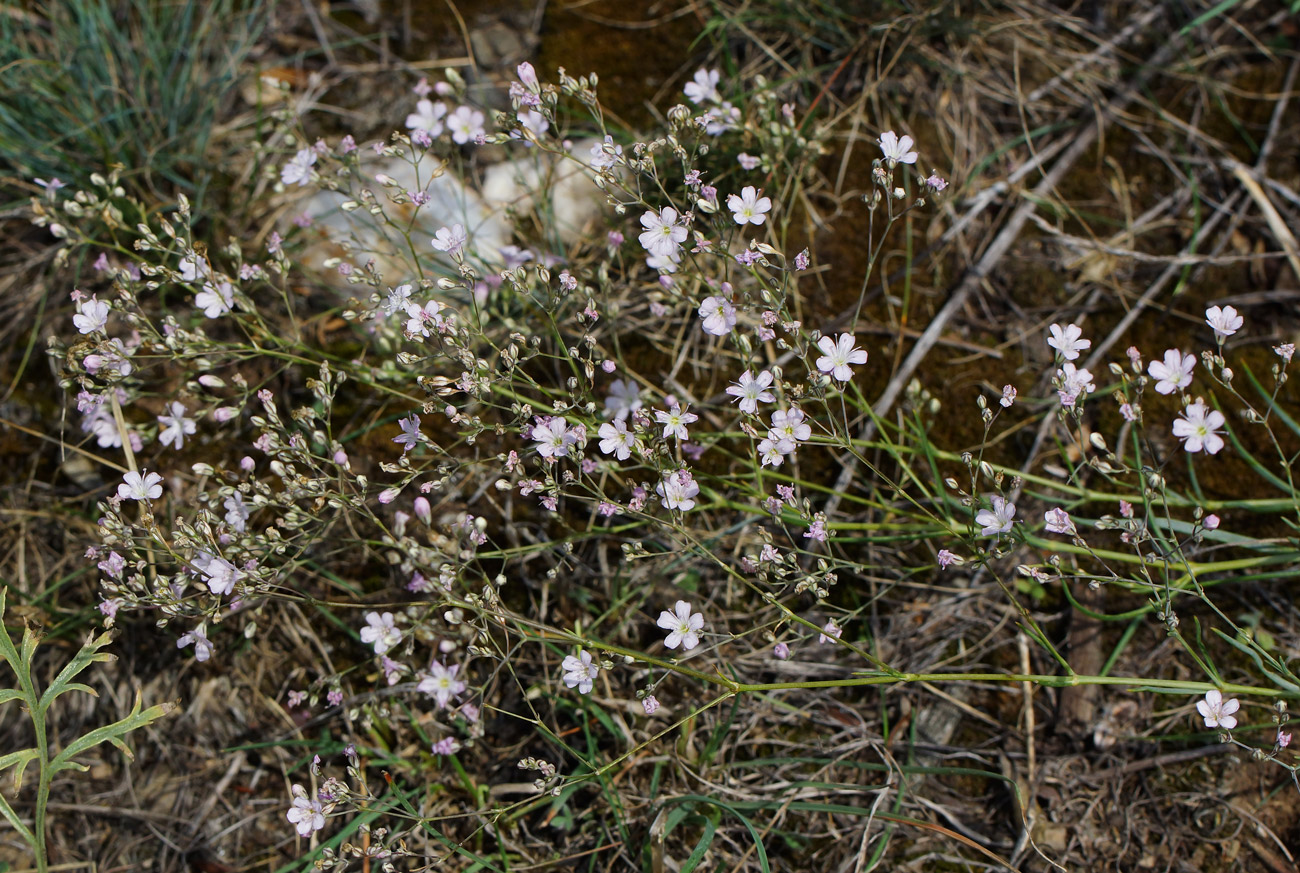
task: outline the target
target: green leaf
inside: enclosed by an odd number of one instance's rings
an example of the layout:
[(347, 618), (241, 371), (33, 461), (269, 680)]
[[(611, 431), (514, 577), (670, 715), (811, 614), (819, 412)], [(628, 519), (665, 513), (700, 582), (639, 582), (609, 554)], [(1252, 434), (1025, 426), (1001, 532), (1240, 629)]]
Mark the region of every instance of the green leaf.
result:
[(717, 828), (717, 823), (711, 818), (701, 816), (704, 826), (704, 831), (692, 852), (681, 867), (681, 873), (693, 873), (702, 861), (713, 841)]
[(21, 787), (22, 775), (29, 763), (38, 757), (39, 753), (37, 749), (31, 748), (7, 754), (0, 758), (0, 771), (16, 765), (18, 766), (13, 775), (14, 789), (16, 793)]
[(0, 795), (0, 814), (7, 820), (29, 845), (36, 847), (36, 839), (32, 831), (25, 826), (17, 815), (4, 798)]
[(96, 729), (73, 741), (51, 762), (52, 773), (75, 767), (72, 758), (104, 742), (119, 738), (132, 731), (150, 724), (175, 712), (179, 705), (173, 701), (153, 706), (141, 712), (141, 693), (138, 689), (131, 713), (125, 718), (115, 723)]

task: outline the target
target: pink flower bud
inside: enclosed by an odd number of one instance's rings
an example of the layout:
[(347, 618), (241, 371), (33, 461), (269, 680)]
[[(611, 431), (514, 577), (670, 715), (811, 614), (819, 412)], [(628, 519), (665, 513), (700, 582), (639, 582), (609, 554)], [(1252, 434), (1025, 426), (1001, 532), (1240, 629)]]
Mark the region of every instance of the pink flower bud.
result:
[(429, 501), (423, 496), (418, 496), (414, 501), (414, 513), (418, 519), (427, 525), (431, 523), (431, 507)]
[(381, 492), (378, 496), (379, 503), (384, 504), (389, 504), (393, 502), (399, 494), (401, 490), (394, 488), (389, 488)]
[(1220, 518), (1215, 514), (1209, 514), (1203, 520), (1203, 525), (1208, 530), (1216, 530), (1220, 524)]
[(240, 467), (245, 472), (252, 472), (255, 467), (255, 462), (253, 458), (249, 456), (244, 456), (240, 461)]

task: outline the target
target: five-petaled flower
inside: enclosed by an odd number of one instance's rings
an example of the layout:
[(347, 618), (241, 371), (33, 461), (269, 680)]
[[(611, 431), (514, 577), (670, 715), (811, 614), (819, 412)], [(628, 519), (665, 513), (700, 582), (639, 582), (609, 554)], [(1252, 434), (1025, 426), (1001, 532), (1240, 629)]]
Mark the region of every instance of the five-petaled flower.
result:
[(690, 473), (684, 470), (677, 470), (668, 473), (656, 488), (656, 492), (660, 496), (662, 505), (668, 509), (674, 509), (684, 512), (691, 510), (697, 504), (693, 498), (698, 495), (700, 490)]
[(716, 336), (725, 336), (733, 330), (737, 322), (737, 315), (734, 305), (724, 297), (716, 296), (709, 296), (704, 299), (697, 310), (702, 320), (702, 328), (706, 333)]
[(626, 420), (629, 415), (642, 407), (642, 402), (639, 395), (639, 388), (634, 381), (618, 379), (611, 383), (605, 403), (604, 415), (620, 421)]
[(580, 694), (587, 694), (591, 692), (594, 686), (594, 681), (600, 669), (599, 665), (593, 661), (591, 653), (580, 649), (577, 656), (571, 655), (566, 656), (562, 662), (563, 680), (568, 688), (577, 688)]
[(1050, 336), (1046, 343), (1057, 350), (1065, 361), (1072, 361), (1078, 359), (1080, 351), (1090, 348), (1091, 344), (1090, 340), (1082, 338), (1082, 330), (1078, 325), (1071, 323), (1063, 327), (1059, 324), (1054, 323), (1049, 328)]
[(720, 78), (720, 73), (716, 70), (707, 70), (702, 68), (694, 74), (693, 81), (687, 83), (684, 87), (685, 96), (693, 103), (697, 105), (707, 102), (720, 102), (721, 98), (717, 88)]
[(449, 227), (442, 227), (435, 232), (435, 236), (431, 240), (431, 245), (436, 250), (448, 253), (453, 256), (462, 251), (467, 242), (467, 234), (463, 224), (457, 223)]
[(898, 163), (915, 164), (919, 154), (912, 150), (915, 141), (908, 135), (898, 137), (894, 131), (890, 130), (881, 134), (879, 142), (883, 155), (891, 167)]
[(1240, 707), (1239, 701), (1235, 698), (1224, 699), (1220, 691), (1216, 689), (1211, 689), (1206, 692), (1205, 698), (1197, 703), (1197, 709), (1204, 720), (1206, 728), (1214, 728), (1219, 727), (1230, 730), (1236, 727), (1238, 721), (1234, 714)]
[(645, 229), (638, 237), (643, 248), (653, 256), (668, 258), (675, 256), (688, 235), (688, 229), (683, 225), (678, 223), (679, 215), (673, 207), (665, 207), (658, 212), (648, 211), (641, 216), (640, 223)]
[(1052, 533), (1071, 535), (1076, 533), (1075, 525), (1067, 512), (1061, 508), (1057, 507), (1047, 511), (1044, 516), (1045, 524), (1045, 530)]
[(600, 438), (599, 449), (606, 454), (612, 454), (620, 461), (627, 460), (635, 443), (635, 435), (627, 429), (625, 421), (617, 419), (612, 422), (603, 423), (597, 432)]
[(569, 453), (571, 446), (577, 442), (577, 437), (569, 428), (566, 421), (562, 417), (556, 416), (540, 424), (535, 425), (531, 431), (531, 437), (536, 442), (539, 455), (546, 458), (555, 458), (566, 457)]
[(682, 442), (690, 438), (686, 425), (698, 420), (698, 416), (688, 412), (682, 407), (674, 404), (669, 411), (655, 410), (655, 415), (658, 422), (664, 426), (663, 433), (663, 438), (675, 437)]
[(869, 356), (866, 351), (855, 346), (856, 339), (851, 333), (839, 335), (838, 340), (833, 340), (828, 336), (821, 337), (818, 342), (818, 347), (824, 354), (815, 361), (816, 369), (830, 375), (835, 379), (842, 382), (848, 381), (853, 377), (851, 365), (865, 364)]
[(993, 495), (991, 499), (992, 509), (980, 509), (975, 518), (976, 524), (981, 526), (981, 535), (988, 536), (995, 536), (1011, 531), (1016, 510), (1016, 506), (998, 495)]
[(425, 130), (432, 138), (440, 135), (444, 129), (444, 118), (448, 112), (447, 106), (440, 101), (436, 102), (421, 98), (417, 103), (416, 112), (409, 114), (406, 119), (406, 127), (410, 130)]
[(774, 402), (775, 398), (769, 389), (772, 385), (774, 380), (772, 373), (767, 370), (762, 370), (756, 377), (750, 370), (746, 370), (739, 378), (738, 382), (731, 385), (724, 389), (726, 393), (740, 400), (739, 407), (742, 412), (753, 414), (757, 413), (758, 403), (762, 402), (767, 403)]
[(393, 438), (394, 442), (402, 445), (404, 454), (410, 451), (418, 444), (420, 437), (420, 419), (416, 413), (412, 413), (398, 421), (402, 432), (399, 436)]
[(459, 667), (456, 663), (447, 668), (443, 663), (434, 661), (430, 666), (429, 673), (421, 679), (416, 689), (433, 697), (439, 708), (446, 708), (450, 703), (452, 699), (464, 691), (467, 687), (465, 682), (456, 678)]
[(144, 470), (140, 472), (130, 471), (123, 475), (123, 483), (118, 486), (118, 497), (123, 500), (130, 499), (135, 500), (158, 499), (161, 495), (163, 478), (160, 474)]
[(1154, 387), (1158, 393), (1167, 395), (1190, 386), (1196, 359), (1191, 353), (1185, 355), (1176, 349), (1170, 349), (1165, 351), (1163, 361), (1153, 361), (1149, 364), (1148, 371), (1151, 377), (1158, 380)]
[(1220, 307), (1216, 305), (1206, 308), (1206, 322), (1214, 330), (1216, 341), (1220, 341), (1224, 338), (1232, 335), (1243, 326), (1244, 320), (1232, 306)]
[(194, 420), (187, 417), (185, 405), (179, 401), (171, 401), (169, 414), (158, 416), (157, 421), (163, 428), (159, 433), (159, 441), (165, 446), (170, 446), (177, 450), (182, 449), (184, 436), (196, 433), (196, 424)]
[(105, 329), (110, 308), (108, 304), (93, 297), (78, 303), (78, 312), (73, 318), (74, 324), (82, 335)]
[(692, 614), (690, 602), (679, 600), (675, 604), (675, 610), (671, 612), (666, 610), (662, 611), (657, 623), (658, 627), (669, 632), (665, 642), (666, 648), (675, 649), (679, 644), (686, 650), (691, 650), (699, 644), (699, 633), (703, 627), (704, 619), (702, 613)]
[(369, 612), (365, 617), (368, 626), (360, 630), (360, 638), (363, 643), (372, 644), (377, 655), (382, 655), (400, 643), (403, 634), (395, 625), (395, 618), (392, 612)]
[(292, 789), (293, 798), (291, 807), (286, 814), (287, 820), (294, 825), (299, 836), (307, 837), (324, 827), (325, 821), (322, 805), (318, 799), (308, 797), (304, 788), (298, 784), (293, 784)]
[(1225, 416), (1217, 410), (1209, 410), (1200, 397), (1194, 402), (1188, 405), (1180, 418), (1176, 419), (1173, 424), (1173, 435), (1183, 441), (1185, 451), (1195, 453), (1203, 450), (1210, 454), (1216, 454), (1224, 447), (1224, 439), (1216, 433), (1226, 422)]
[(298, 151), (293, 159), (284, 166), (281, 171), (281, 181), (285, 186), (295, 184), (305, 187), (311, 180), (311, 167), (316, 163), (317, 155), (313, 149), (305, 148)]
[(753, 186), (745, 186), (740, 195), (729, 195), (727, 205), (732, 212), (735, 222), (739, 225), (752, 224), (757, 226), (763, 224), (766, 219), (766, 213), (771, 210), (771, 198), (758, 196), (760, 192)]
[(460, 106), (449, 115), (446, 120), (446, 127), (451, 132), (453, 141), (458, 144), (464, 145), (484, 135), (485, 130), (483, 125), (485, 118), (482, 112), (467, 106)]

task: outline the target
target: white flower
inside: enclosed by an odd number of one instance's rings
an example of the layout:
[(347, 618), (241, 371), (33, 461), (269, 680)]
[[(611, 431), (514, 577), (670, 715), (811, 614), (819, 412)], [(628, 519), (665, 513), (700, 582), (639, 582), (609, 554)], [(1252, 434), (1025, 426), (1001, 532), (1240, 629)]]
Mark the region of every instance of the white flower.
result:
[(606, 400), (605, 416), (612, 416), (615, 420), (622, 421), (627, 419), (629, 415), (642, 407), (642, 402), (639, 396), (639, 388), (634, 381), (618, 379), (611, 383)]
[(220, 316), (231, 311), (234, 300), (232, 286), (226, 282), (209, 282), (204, 285), (203, 290), (196, 294), (195, 301), (196, 306), (203, 309), (206, 317), (212, 319)]
[(793, 440), (787, 439), (775, 440), (768, 438), (761, 441), (757, 446), (757, 450), (762, 466), (771, 466), (776, 467), (782, 465), (786, 455), (791, 454), (795, 450), (796, 444)]
[(769, 197), (758, 197), (759, 191), (753, 186), (745, 186), (739, 196), (734, 194), (728, 196), (727, 207), (733, 212), (733, 217), (736, 223), (742, 226), (746, 224), (761, 225), (766, 221), (766, 213), (770, 211), (772, 203)]
[(446, 666), (439, 662), (432, 662), (428, 675), (421, 679), (417, 686), (417, 690), (433, 696), (439, 708), (446, 708), (452, 699), (464, 691), (467, 687), (465, 682), (455, 678), (460, 665)]
[(693, 498), (699, 494), (699, 487), (689, 473), (681, 469), (667, 474), (662, 482), (656, 488), (656, 492), (661, 498), (662, 505), (668, 509), (675, 509), (684, 512), (691, 510), (697, 504)]
[(286, 814), (287, 820), (294, 825), (299, 836), (308, 837), (314, 832), (323, 829), (325, 822), (322, 806), (319, 800), (308, 798), (304, 789), (301, 785), (295, 783), (292, 787), (293, 798), (291, 807)]
[(562, 662), (563, 680), (569, 689), (576, 687), (580, 694), (586, 694), (591, 692), (600, 668), (593, 660), (590, 653), (580, 649), (577, 656), (567, 655)]
[(624, 420), (617, 419), (612, 423), (606, 422), (599, 427), (598, 434), (601, 439), (599, 444), (600, 450), (606, 454), (614, 454), (617, 459), (621, 461), (628, 459), (635, 442), (635, 435), (628, 431)]
[(712, 136), (719, 136), (728, 131), (736, 128), (741, 117), (741, 112), (739, 108), (734, 106), (728, 101), (723, 101), (718, 107), (703, 114), (700, 119), (704, 123), (706, 133)]
[(1214, 330), (1217, 340), (1230, 336), (1243, 326), (1244, 320), (1231, 305), (1220, 308), (1217, 304), (1206, 309), (1206, 322)]
[(463, 224), (457, 223), (450, 227), (443, 227), (436, 231), (435, 235), (431, 242), (432, 247), (436, 250), (445, 252), (453, 256), (462, 251), (467, 242), (467, 234)]
[(719, 102), (721, 98), (717, 88), (720, 78), (720, 73), (716, 70), (707, 70), (702, 68), (694, 74), (693, 81), (688, 83), (684, 87), (684, 95), (694, 104), (699, 105), (706, 102)]
[(577, 440), (562, 417), (557, 416), (542, 424), (536, 425), (532, 428), (531, 437), (537, 444), (536, 448), (541, 456), (547, 458), (555, 458), (568, 456), (570, 448)]
[(422, 306), (413, 302), (406, 302), (405, 307), (408, 318), (405, 328), (407, 334), (413, 336), (430, 337), (430, 328), (438, 328), (445, 322), (441, 313), (445, 307), (438, 300), (430, 300)]
[(804, 415), (800, 409), (792, 408), (788, 410), (776, 410), (771, 415), (771, 427), (767, 436), (772, 441), (778, 443), (786, 440), (792, 443), (803, 442), (811, 437), (811, 426), (803, 421)]
[(699, 631), (703, 628), (704, 618), (702, 614), (692, 614), (691, 606), (688, 601), (677, 600), (675, 606), (675, 612), (662, 611), (657, 623), (658, 627), (669, 632), (665, 642), (666, 648), (673, 649), (680, 645), (686, 650), (691, 650), (699, 644)]
[(223, 505), (226, 510), (225, 520), (236, 532), (244, 532), (250, 515), (250, 511), (245, 503), (241, 494), (236, 491), (224, 500)]
[(446, 122), (447, 129), (451, 131), (453, 141), (458, 144), (466, 144), (485, 134), (483, 125), (484, 119), (483, 113), (468, 106), (460, 106), (449, 115)]
[(221, 596), (228, 595), (233, 591), (235, 582), (244, 575), (232, 563), (220, 557), (203, 552), (199, 552), (194, 558), (192, 564), (199, 570), (210, 593)]
[(197, 661), (202, 662), (209, 660), (213, 652), (213, 648), (205, 633), (204, 627), (201, 625), (194, 630), (183, 635), (177, 639), (177, 648), (183, 648), (189, 645), (193, 644), (195, 648), (195, 656)]
[(443, 119), (447, 115), (448, 109), (446, 105), (440, 101), (436, 103), (427, 99), (422, 99), (417, 102), (416, 112), (408, 114), (405, 123), (408, 130), (425, 130), (432, 138), (440, 135), (444, 129)]
[(369, 612), (365, 617), (368, 626), (360, 630), (360, 638), (363, 643), (373, 644), (375, 654), (382, 655), (399, 644), (402, 638), (402, 633), (395, 625), (395, 619), (393, 613), (389, 612), (380, 613), (376, 612)]
[(898, 163), (915, 164), (919, 154), (911, 150), (914, 144), (913, 139), (906, 134), (900, 138), (891, 130), (881, 134), (879, 143), (885, 158), (891, 167)]
[(170, 405), (170, 414), (161, 415), (157, 417), (157, 422), (165, 428), (159, 432), (159, 441), (165, 446), (169, 446), (177, 450), (182, 449), (184, 436), (196, 433), (196, 424), (194, 420), (187, 417), (184, 404), (178, 401), (172, 401)]
[(1082, 339), (1082, 330), (1078, 325), (1071, 323), (1062, 328), (1062, 326), (1054, 323), (1049, 328), (1051, 336), (1047, 341), (1048, 345), (1056, 349), (1065, 361), (1072, 361), (1078, 359), (1080, 351), (1090, 348), (1092, 342), (1087, 339)]
[(975, 523), (981, 526), (981, 535), (988, 536), (995, 536), (1011, 530), (1016, 509), (1015, 505), (1007, 501), (999, 495), (991, 496), (992, 510), (982, 509), (976, 514)]
[(650, 255), (670, 258), (677, 254), (678, 250), (688, 235), (687, 227), (678, 224), (678, 212), (673, 207), (665, 207), (658, 212), (648, 211), (641, 216), (640, 223), (645, 229), (639, 236), (640, 243)]
[(1173, 435), (1184, 441), (1184, 447), (1187, 452), (1194, 453), (1204, 450), (1210, 454), (1216, 454), (1224, 447), (1224, 440), (1216, 433), (1226, 422), (1225, 416), (1217, 410), (1208, 410), (1201, 398), (1197, 398), (1195, 402), (1188, 405), (1180, 418), (1173, 423)]
[(281, 171), (281, 180), (284, 185), (297, 184), (304, 187), (311, 181), (311, 167), (316, 163), (317, 157), (316, 152), (310, 148), (305, 148), (298, 151), (293, 159), (284, 166)]
[(1096, 387), (1092, 380), (1092, 376), (1089, 370), (1076, 368), (1073, 363), (1065, 362), (1057, 372), (1058, 396), (1063, 407), (1072, 408), (1076, 403), (1080, 395), (1093, 393)]
[(205, 258), (195, 256), (182, 258), (179, 263), (180, 272), (183, 280), (187, 282), (194, 282), (200, 279), (206, 279), (211, 273)]
[(385, 314), (390, 317), (398, 312), (404, 312), (413, 289), (411, 284), (403, 284), (389, 290), (384, 306)]
[(738, 382), (731, 385), (725, 389), (726, 393), (740, 399), (739, 407), (742, 412), (753, 414), (757, 413), (758, 402), (770, 403), (775, 401), (775, 397), (768, 389), (772, 386), (774, 379), (772, 373), (767, 370), (761, 371), (756, 377), (747, 369), (740, 377)]
[(703, 320), (702, 327), (705, 333), (717, 336), (725, 336), (733, 330), (737, 322), (737, 316), (735, 308), (729, 300), (718, 296), (711, 296), (704, 299), (698, 309), (698, 313)]
[(1194, 356), (1190, 354), (1183, 355), (1178, 349), (1170, 349), (1165, 352), (1163, 361), (1152, 361), (1149, 365), (1148, 371), (1151, 377), (1158, 380), (1155, 386), (1157, 393), (1166, 395), (1188, 387), (1192, 381), (1192, 374), (1196, 361)]
[(1224, 700), (1220, 691), (1216, 689), (1212, 689), (1206, 692), (1205, 699), (1197, 702), (1197, 709), (1203, 718), (1207, 728), (1221, 727), (1228, 730), (1235, 728), (1238, 721), (1234, 714), (1239, 710), (1240, 704), (1236, 698), (1231, 698)]
[(1068, 535), (1073, 535), (1076, 531), (1075, 525), (1067, 512), (1059, 507), (1048, 510), (1044, 515), (1045, 529), (1049, 532)]
[(110, 308), (107, 303), (98, 300), (94, 295), (89, 299), (78, 302), (78, 312), (72, 319), (80, 334), (89, 334), (103, 329), (106, 325)]
[(824, 335), (818, 342), (818, 347), (824, 354), (814, 362), (820, 372), (831, 375), (837, 380), (843, 382), (849, 381), (853, 376), (851, 365), (865, 364), (868, 358), (867, 351), (855, 347), (856, 338), (851, 334), (841, 334), (836, 341)]
[(162, 493), (161, 483), (163, 479), (161, 475), (144, 470), (140, 472), (130, 471), (123, 475), (124, 482), (118, 486), (118, 497), (123, 500), (130, 499), (135, 500), (156, 499), (160, 497)]
[(1002, 395), (999, 401), (1000, 405), (1004, 408), (1010, 408), (1014, 403), (1017, 396), (1017, 389), (1012, 385), (1008, 384), (1003, 387)]
[(697, 415), (687, 412), (681, 406), (675, 405), (667, 412), (655, 410), (656, 419), (659, 423), (664, 425), (663, 435), (665, 439), (674, 435), (678, 440), (686, 441), (689, 437), (687, 425), (699, 419)]

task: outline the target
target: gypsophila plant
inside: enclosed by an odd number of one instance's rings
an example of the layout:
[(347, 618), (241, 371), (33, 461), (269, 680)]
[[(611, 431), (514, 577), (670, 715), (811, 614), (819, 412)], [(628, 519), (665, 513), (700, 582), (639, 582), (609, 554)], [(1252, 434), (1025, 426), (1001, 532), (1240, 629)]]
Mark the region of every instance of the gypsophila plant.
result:
[[(1081, 358), (1091, 345), (1081, 325), (1052, 325), (1047, 343), (1055, 358), (1033, 389), (1006, 385), (995, 406), (977, 398), (987, 445), (1001, 416), (1032, 395), (1048, 406), (1079, 462), (1059, 481), (992, 465), (980, 452), (947, 452), (929, 442), (924, 388), (909, 391), (910, 419), (886, 420), (872, 411), (871, 344), (857, 329), (888, 238), (947, 189), (908, 135), (885, 129), (875, 135), (860, 293), (841, 319), (804, 300), (817, 252), (792, 244), (793, 208), (830, 130), (802, 119), (792, 91), (765, 81), (724, 82), (718, 70), (700, 69), (654, 138), (617, 142), (605, 124), (594, 76), (545, 82), (525, 63), (510, 84), (508, 112), (474, 100), (460, 76), (418, 85), (402, 130), (377, 143), (310, 141), (285, 114), (266, 179), (297, 215), (256, 246), (196, 247), (188, 204), (136, 223), (130, 247), (80, 221), (87, 209), (121, 196), (111, 178), (40, 201), (37, 221), (105, 258), (102, 287), (75, 291), (74, 331), (51, 345), (87, 442), (120, 462), (119, 480), (99, 505), (99, 540), (90, 551), (101, 572), (105, 623), (124, 610), (143, 611), (198, 661), (224, 666), (276, 625), (288, 605), (308, 604), (337, 617), (358, 666), (303, 665), (314, 676), (289, 704), (346, 715), (358, 742), (403, 730), (391, 697), (418, 712), (424, 768), (451, 766), (482, 817), (475, 828), (423, 814), (418, 782), (391, 763), (383, 786), (372, 785), (360, 750), (349, 748), (345, 778), (324, 778), (322, 761), (291, 775), (285, 825), (308, 841), (345, 818), (378, 810), (402, 824), (368, 833), (367, 851), (408, 854), (404, 836), (420, 831), (471, 862), (491, 866), (470, 840), (547, 803), (556, 815), (649, 745), (692, 728), (701, 712), (787, 692), (976, 681), (1063, 687), (1090, 684), (1204, 697), (1209, 727), (1238, 728), (1221, 694), (1281, 701), (1300, 692), (1287, 666), (1213, 604), (1206, 576), (1290, 559), (1292, 552), (1262, 555), (1249, 564), (1201, 561), (1197, 548), (1215, 535), (1210, 505), (1174, 491), (1162, 471), (1172, 455), (1210, 464), (1234, 437), (1220, 398), (1249, 409), (1246, 425), (1270, 429), (1281, 417), (1268, 399), (1256, 410), (1234, 389), (1222, 342), (1243, 326), (1231, 307), (1206, 313), (1217, 342), (1202, 358), (1207, 385), (1179, 348), (1145, 369), (1136, 351), (1105, 386)], [(874, 636), (865, 553), (902, 542), (934, 550), (904, 552), (926, 572), (957, 566), (995, 579), (1049, 666), (1037, 673), (918, 663)], [(1024, 592), (1070, 591), (1073, 582), (1139, 592), (1205, 678), (1075, 673)], [(489, 716), (527, 727), (559, 763), (528, 755), (517, 766), (538, 774), (522, 801), (503, 801), (466, 775), (461, 757), (491, 739)], [(1182, 634), (1177, 612), (1195, 599), (1222, 640), (1254, 665), (1256, 682), (1228, 682), (1203, 643)], [(1147, 386), (1181, 402), (1180, 415), (1144, 430)], [(1095, 405), (1115, 401), (1124, 426), (1110, 441), (1086, 418)], [(563, 727), (590, 715), (612, 739), (577, 746)], [(1297, 511), (1289, 458), (1275, 437), (1284, 504)], [(828, 473), (857, 468), (864, 483), (838, 493)], [(787, 678), (781, 665), (817, 662), (824, 678)], [(361, 847), (319, 853), (323, 866), (343, 866)], [(500, 156), (473, 184), (478, 156)]]

